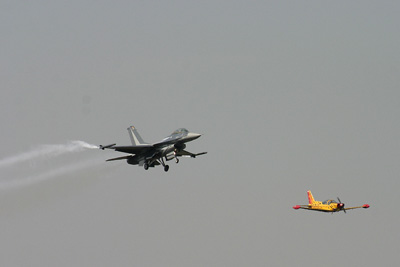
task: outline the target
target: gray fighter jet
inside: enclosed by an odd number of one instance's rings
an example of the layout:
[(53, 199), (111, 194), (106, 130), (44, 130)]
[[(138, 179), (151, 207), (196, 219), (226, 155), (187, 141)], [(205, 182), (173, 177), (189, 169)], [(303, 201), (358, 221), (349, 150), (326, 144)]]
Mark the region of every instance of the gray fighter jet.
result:
[(154, 167), (161, 164), (166, 172), (169, 170), (169, 165), (166, 165), (164, 161), (175, 160), (177, 164), (179, 161), (178, 157), (194, 157), (208, 153), (204, 152), (195, 154), (184, 150), (186, 147), (186, 143), (194, 140), (200, 137), (202, 134), (191, 133), (186, 129), (182, 128), (178, 129), (158, 143), (150, 144), (143, 141), (137, 130), (134, 126), (130, 126), (128, 130), (132, 144), (132, 146), (116, 146), (116, 144), (104, 145), (106, 146), (100, 145), (99, 148), (103, 150), (106, 149), (113, 149), (117, 151), (131, 154), (126, 156), (109, 159), (106, 161), (122, 160), (126, 159), (128, 164), (143, 166), (146, 171), (150, 167)]

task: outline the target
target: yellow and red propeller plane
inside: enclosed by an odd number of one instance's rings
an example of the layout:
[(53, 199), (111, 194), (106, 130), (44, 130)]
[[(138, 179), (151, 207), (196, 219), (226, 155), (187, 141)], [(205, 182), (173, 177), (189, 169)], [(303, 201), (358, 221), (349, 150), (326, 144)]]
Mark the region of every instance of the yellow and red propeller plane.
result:
[(344, 208), (345, 204), (341, 202), (339, 198), (337, 198), (338, 202), (332, 199), (321, 202), (322, 201), (315, 201), (313, 196), (310, 190), (308, 191), (307, 191), (309, 203), (308, 205), (297, 205), (292, 207), (295, 209), (302, 209), (318, 211), (323, 212), (335, 212), (344, 211), (346, 214), (346, 210), (361, 208), (368, 208), (371, 207), (367, 204), (365, 204), (361, 206), (346, 208)]

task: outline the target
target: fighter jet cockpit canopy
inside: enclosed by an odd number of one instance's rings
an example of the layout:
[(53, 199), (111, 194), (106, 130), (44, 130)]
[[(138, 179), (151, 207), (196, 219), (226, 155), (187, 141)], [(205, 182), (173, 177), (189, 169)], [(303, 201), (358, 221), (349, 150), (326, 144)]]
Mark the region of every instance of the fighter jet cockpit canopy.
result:
[(189, 132), (187, 129), (183, 128), (180, 128), (176, 130), (170, 135), (187, 135)]

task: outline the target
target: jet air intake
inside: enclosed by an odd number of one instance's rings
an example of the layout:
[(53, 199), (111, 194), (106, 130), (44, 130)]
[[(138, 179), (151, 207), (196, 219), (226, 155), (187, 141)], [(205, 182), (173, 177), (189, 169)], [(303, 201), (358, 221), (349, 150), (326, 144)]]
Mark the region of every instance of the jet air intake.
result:
[(180, 151), (186, 148), (186, 144), (182, 143), (178, 143), (174, 145), (175, 148), (179, 151)]

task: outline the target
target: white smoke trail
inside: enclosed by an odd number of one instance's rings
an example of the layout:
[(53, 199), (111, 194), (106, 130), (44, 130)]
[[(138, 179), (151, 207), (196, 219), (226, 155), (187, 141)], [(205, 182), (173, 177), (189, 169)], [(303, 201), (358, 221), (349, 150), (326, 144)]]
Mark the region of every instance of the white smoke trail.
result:
[(40, 173), (32, 175), (21, 177), (0, 181), (0, 189), (5, 189), (10, 188), (30, 185), (48, 180), (57, 177), (65, 175), (84, 170), (84, 169), (96, 166), (104, 163), (105, 162), (98, 159), (90, 159), (92, 160), (81, 161), (72, 163), (67, 165), (55, 167), (53, 169)]
[[(79, 158), (73, 153), (82, 153), (90, 149), (96, 149), (99, 147), (83, 141), (71, 141), (64, 144), (40, 145), (28, 151), (12, 156), (6, 158), (0, 159), (0, 189), (28, 185), (75, 172), (83, 170), (87, 168), (93, 167), (97, 164), (102, 164), (104, 161), (98, 158), (89, 160), (84, 160), (85, 156), (81, 154)], [(27, 161), (31, 164), (26, 164)], [(67, 155), (74, 155), (72, 157)], [(46, 164), (39, 164), (40, 162)]]
[(87, 143), (83, 141), (72, 141), (65, 144), (42, 145), (35, 148), (30, 151), (2, 159), (0, 161), (0, 168), (8, 167), (18, 163), (20, 163), (39, 158), (49, 157), (53, 157), (68, 153), (82, 151), (85, 149), (94, 149), (98, 148), (98, 146)]

